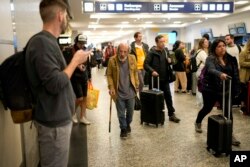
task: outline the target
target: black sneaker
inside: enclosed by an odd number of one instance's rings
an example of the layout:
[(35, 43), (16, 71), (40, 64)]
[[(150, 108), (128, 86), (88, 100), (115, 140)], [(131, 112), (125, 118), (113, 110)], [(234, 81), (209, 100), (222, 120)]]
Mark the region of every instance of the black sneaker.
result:
[(129, 134), (131, 133), (131, 129), (130, 125), (128, 125), (126, 130), (128, 135)]
[(234, 135), (232, 135), (232, 145), (237, 146), (238, 146), (242, 143), (236, 139)]
[(201, 124), (202, 123), (195, 123), (195, 131), (199, 133), (202, 133)]
[(174, 123), (179, 123), (180, 121), (181, 120), (174, 115), (173, 115), (169, 117), (169, 121), (176, 122)]
[(127, 130), (125, 129), (121, 129), (120, 137), (122, 138), (126, 138), (127, 136)]

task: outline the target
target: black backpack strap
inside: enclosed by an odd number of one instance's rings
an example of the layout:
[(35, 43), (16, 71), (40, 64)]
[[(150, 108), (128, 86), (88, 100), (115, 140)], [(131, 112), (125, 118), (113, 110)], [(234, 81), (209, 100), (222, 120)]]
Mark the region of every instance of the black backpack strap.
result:
[(240, 45), (236, 44), (239, 51), (239, 53), (240, 53), (242, 49), (241, 49)]
[[(194, 57), (196, 60), (196, 58), (201, 51), (200, 49), (199, 52), (198, 51)], [(199, 68), (202, 62), (201, 60), (197, 67)]]

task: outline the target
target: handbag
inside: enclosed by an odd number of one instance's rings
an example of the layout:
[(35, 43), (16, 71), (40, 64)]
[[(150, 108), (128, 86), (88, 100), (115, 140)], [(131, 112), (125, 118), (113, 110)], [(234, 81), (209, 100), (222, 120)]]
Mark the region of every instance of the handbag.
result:
[[(174, 82), (176, 80), (176, 76), (174, 71), (173, 70), (170, 65), (167, 64), (167, 77), (168, 75), (167, 81), (170, 83)], [(172, 56), (171, 58), (171, 54), (170, 54), (164, 49), (165, 54), (167, 63), (168, 61), (168, 55), (170, 57), (172, 64), (176, 63), (174, 62)], [(173, 55), (175, 58), (174, 54)], [(177, 62), (176, 59), (175, 61)]]
[(134, 110), (141, 110), (141, 102), (137, 95), (135, 97), (135, 103)]
[(171, 83), (175, 81), (176, 80), (176, 76), (174, 71), (173, 70), (169, 64), (168, 67), (168, 82)]
[(89, 81), (88, 85), (87, 100), (86, 108), (91, 110), (95, 108), (97, 108), (98, 101), (99, 97), (99, 90), (93, 88), (92, 82), (91, 84)]

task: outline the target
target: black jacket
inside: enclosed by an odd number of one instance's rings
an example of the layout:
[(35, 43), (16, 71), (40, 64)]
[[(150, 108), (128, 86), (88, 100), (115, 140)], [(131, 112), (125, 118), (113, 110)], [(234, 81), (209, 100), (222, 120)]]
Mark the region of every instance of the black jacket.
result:
[[(135, 56), (136, 60), (137, 58), (135, 46), (135, 41), (131, 43), (131, 50), (130, 54), (136, 55)], [(145, 55), (147, 58), (149, 47), (148, 45), (142, 42), (142, 47)]]
[(169, 54), (169, 52), (167, 48), (166, 47), (163, 51), (159, 51), (154, 48), (156, 47), (152, 47), (149, 52), (149, 53), (144, 62), (144, 68), (151, 76), (152, 74), (152, 72), (155, 71), (159, 74), (160, 80), (161, 81), (167, 81), (168, 75), (168, 70), (170, 65), (167, 61), (167, 59), (166, 59)]
[(239, 95), (240, 91), (240, 84), (239, 75), (238, 66), (236, 58), (226, 53), (225, 57), (226, 61), (226, 66), (224, 67), (219, 64), (217, 58), (214, 56), (208, 56), (206, 60), (206, 63), (204, 68), (207, 68), (207, 72), (205, 75), (205, 80), (204, 91), (208, 91), (213, 92), (220, 94), (222, 94), (222, 85), (223, 83), (221, 79), (220, 78), (221, 73), (225, 73), (230, 76), (232, 77), (232, 96), (236, 96)]
[[(82, 82), (87, 82), (90, 78), (91, 80), (91, 67), (89, 57), (85, 64), (84, 65), (86, 66), (86, 70), (84, 71), (82, 71), (77, 68), (75, 70), (73, 74), (71, 79), (76, 79)], [(79, 50), (79, 49), (75, 43), (74, 45), (67, 48), (63, 51), (63, 54), (67, 64), (69, 64), (71, 61), (76, 51)]]
[(184, 62), (185, 60), (185, 56), (182, 50), (183, 49), (178, 49), (174, 51), (176, 59), (177, 59), (177, 65), (176, 63), (173, 67), (174, 71), (183, 72), (185, 72), (185, 66)]

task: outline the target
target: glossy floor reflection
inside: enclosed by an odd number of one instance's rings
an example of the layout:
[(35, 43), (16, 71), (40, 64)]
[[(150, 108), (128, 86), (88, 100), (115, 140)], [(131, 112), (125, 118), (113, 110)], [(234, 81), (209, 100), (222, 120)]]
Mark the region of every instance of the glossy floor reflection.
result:
[[(203, 133), (199, 134), (194, 131), (194, 124), (199, 108), (195, 106), (195, 97), (189, 94), (177, 94), (172, 92), (173, 99), (176, 110), (176, 114), (182, 121), (178, 124), (170, 122), (169, 123), (167, 113), (165, 124), (156, 128), (155, 126), (141, 125), (140, 122), (140, 111), (134, 111), (134, 118), (131, 125), (132, 131), (131, 135), (125, 140), (120, 140), (120, 131), (115, 106), (113, 103), (111, 133), (108, 132), (109, 118), (109, 110), (110, 98), (107, 89), (106, 77), (104, 76), (105, 70), (103, 69), (99, 70), (95, 68), (93, 70), (93, 86), (101, 91), (97, 109), (87, 111), (88, 119), (93, 123), (87, 127), (88, 159), (88, 167), (225, 167), (229, 166), (229, 157), (225, 157), (216, 158), (206, 150), (207, 118), (206, 116), (202, 125)], [(238, 109), (234, 109), (234, 132), (236, 136), (242, 143), (239, 147), (233, 147), (233, 150), (250, 150), (250, 117), (242, 115)], [(210, 114), (216, 114), (222, 112), (215, 109)]]
[(88, 167), (88, 156), (87, 151), (88, 153), (87, 144), (87, 128), (85, 125), (81, 124), (73, 124), (72, 132), (71, 137), (70, 145), (69, 160), (68, 167)]

